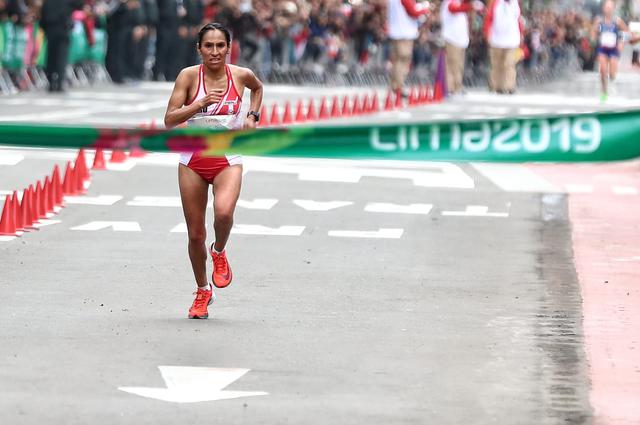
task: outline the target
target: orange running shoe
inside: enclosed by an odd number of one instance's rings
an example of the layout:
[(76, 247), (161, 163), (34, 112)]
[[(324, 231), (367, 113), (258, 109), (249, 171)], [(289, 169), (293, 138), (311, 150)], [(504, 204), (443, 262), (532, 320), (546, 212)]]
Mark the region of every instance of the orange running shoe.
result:
[(189, 311), (188, 319), (208, 319), (208, 307), (215, 300), (215, 296), (212, 289), (206, 290), (200, 288), (194, 293), (196, 297)]
[(224, 251), (218, 255), (211, 247), (211, 254), (213, 261), (213, 284), (218, 288), (222, 288), (226, 287), (231, 283), (232, 279), (232, 272), (226, 257), (226, 252)]

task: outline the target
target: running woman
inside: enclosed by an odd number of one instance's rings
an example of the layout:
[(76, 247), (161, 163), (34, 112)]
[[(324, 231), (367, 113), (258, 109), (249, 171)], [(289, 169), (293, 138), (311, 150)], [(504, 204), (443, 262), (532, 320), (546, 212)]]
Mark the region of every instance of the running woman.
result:
[(605, 0), (602, 7), (603, 15), (595, 18), (592, 38), (598, 42), (597, 54), (600, 71), (601, 85), (601, 93), (600, 98), (601, 102), (605, 102), (608, 98), (609, 90), (609, 81), (613, 82), (615, 80), (618, 68), (618, 64), (624, 43), (623, 32), (627, 32), (628, 28), (623, 20), (615, 14), (615, 0)]
[[(178, 75), (165, 115), (165, 124), (168, 129), (184, 123), (191, 126), (203, 126), (229, 129), (254, 128), (260, 118), (259, 110), (262, 102), (263, 85), (250, 69), (226, 64), (226, 58), (231, 46), (230, 32), (219, 23), (211, 23), (204, 26), (198, 34), (197, 49), (202, 59), (202, 64), (185, 68)], [(194, 153), (181, 155), (178, 171), (179, 188), (188, 232), (188, 251), (197, 286), (196, 297), (188, 313), (189, 318), (204, 319), (208, 317), (208, 307), (215, 298), (212, 287), (207, 280), (207, 255), (205, 222), (209, 185), (212, 185), (215, 242), (210, 246), (209, 252), (213, 261), (213, 285), (219, 288), (227, 287), (232, 281), (232, 271), (226, 256), (225, 248), (233, 225), (233, 216), (241, 188), (242, 172), (242, 158), (238, 155), (228, 155), (221, 157), (209, 157)], [(249, 113), (241, 116), (242, 99), (245, 88), (251, 91)]]

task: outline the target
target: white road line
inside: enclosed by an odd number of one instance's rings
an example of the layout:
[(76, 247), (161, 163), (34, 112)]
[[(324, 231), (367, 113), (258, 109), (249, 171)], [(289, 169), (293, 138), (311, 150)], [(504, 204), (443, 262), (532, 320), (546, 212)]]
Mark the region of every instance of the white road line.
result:
[(135, 196), (133, 200), (126, 203), (127, 206), (146, 207), (181, 207), (181, 201), (180, 197), (174, 196)]
[(508, 192), (525, 192), (548, 193), (555, 193), (562, 192), (562, 190), (522, 165), (510, 164), (470, 163), (473, 167), (497, 186), (501, 189)]
[(9, 242), (17, 238), (15, 237), (17, 236), (0, 236), (0, 242)]
[(308, 211), (327, 211), (351, 205), (353, 204), (353, 202), (347, 201), (329, 201), (325, 202), (321, 201), (305, 200), (293, 200), (294, 204)]
[(41, 228), (47, 226), (53, 225), (61, 223), (61, 220), (43, 219), (41, 219), (41, 220), (35, 223), (34, 222), (34, 227), (37, 228)]
[(331, 237), (350, 238), (369, 238), (392, 239), (398, 239), (402, 237), (404, 230), (397, 228), (381, 228), (376, 231), (368, 231), (346, 230), (330, 230), (327, 235)]
[(592, 185), (584, 184), (566, 184), (565, 187), (568, 193), (573, 194), (588, 193), (592, 193), (594, 189)]
[(110, 228), (114, 231), (121, 232), (140, 232), (141, 230), (140, 224), (138, 222), (124, 221), (94, 221), (78, 226), (73, 227), (69, 230), (86, 231), (96, 231)]
[(23, 160), (24, 160), (24, 155), (9, 153), (1, 151), (0, 152), (0, 165), (6, 165), (13, 166), (19, 163)]
[(70, 204), (91, 205), (96, 205), (109, 206), (113, 205), (119, 201), (123, 198), (123, 196), (117, 195), (100, 195), (95, 197), (83, 196), (65, 196), (64, 201)]
[(637, 188), (632, 186), (613, 186), (612, 188), (613, 192), (617, 195), (638, 195), (638, 192), (639, 193)]
[(466, 211), (443, 211), (442, 214), (444, 216), (472, 217), (490, 217), (505, 218), (510, 215), (507, 213), (489, 213), (489, 208), (486, 206), (467, 206)]
[(251, 201), (239, 199), (237, 203), (237, 206), (242, 208), (256, 210), (270, 210), (279, 202), (277, 199), (265, 198), (257, 198)]
[(137, 161), (129, 158), (125, 162), (119, 163), (107, 162), (106, 165), (107, 170), (114, 171), (129, 171), (134, 168), (137, 164)]
[(428, 215), (431, 211), (434, 205), (430, 204), (417, 204), (401, 205), (390, 203), (368, 203), (364, 209), (367, 212), (387, 213), (406, 214), (411, 214)]
[(236, 224), (232, 229), (232, 234), (249, 235), (281, 236), (301, 236), (306, 226), (287, 226), (287, 225), (274, 228), (260, 225), (256, 225)]

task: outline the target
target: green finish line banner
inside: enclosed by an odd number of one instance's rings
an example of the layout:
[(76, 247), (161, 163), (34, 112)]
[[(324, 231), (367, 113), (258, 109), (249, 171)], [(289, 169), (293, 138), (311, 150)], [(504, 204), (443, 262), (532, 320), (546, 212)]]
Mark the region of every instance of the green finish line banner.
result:
[(356, 126), (332, 126), (275, 128), (229, 132), (202, 128), (178, 128), (170, 130), (146, 129), (118, 129), (0, 124), (0, 144), (4, 145), (61, 148), (82, 148), (128, 149), (137, 148), (159, 152), (201, 152), (207, 155), (236, 154), (247, 155), (366, 159), (526, 162), (572, 162), (625, 160), (640, 157), (640, 111), (629, 111), (566, 116), (407, 124)]

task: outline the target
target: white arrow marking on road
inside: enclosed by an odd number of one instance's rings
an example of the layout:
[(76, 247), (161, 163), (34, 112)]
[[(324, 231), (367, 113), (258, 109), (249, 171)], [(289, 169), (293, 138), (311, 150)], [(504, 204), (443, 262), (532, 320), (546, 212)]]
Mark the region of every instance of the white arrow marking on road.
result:
[(237, 224), (232, 229), (232, 233), (236, 234), (249, 235), (285, 236), (300, 236), (303, 232), (306, 226), (287, 226), (287, 225), (274, 228), (260, 225), (251, 225)]
[(129, 158), (127, 158), (125, 162), (119, 163), (107, 162), (106, 165), (107, 170), (114, 171), (129, 171), (137, 165), (137, 164), (136, 160)]
[(369, 238), (393, 239), (397, 239), (402, 237), (404, 231), (403, 229), (389, 228), (381, 228), (376, 231), (364, 231), (342, 230), (332, 230), (328, 232), (328, 236), (332, 237)]
[(353, 204), (353, 202), (347, 201), (330, 201), (326, 202), (309, 200), (293, 200), (293, 203), (302, 208), (308, 211), (327, 211), (347, 206)]
[(230, 399), (252, 396), (269, 395), (265, 392), (249, 391), (223, 391), (223, 389), (247, 373), (251, 369), (212, 368), (171, 366), (158, 366), (166, 384), (166, 388), (141, 387), (119, 387), (118, 390), (149, 398), (178, 403), (189, 403)]
[(270, 210), (278, 203), (278, 199), (261, 198), (257, 198), (252, 201), (238, 200), (237, 205), (239, 207), (256, 210)]
[(140, 232), (141, 228), (138, 222), (124, 221), (94, 221), (89, 223), (71, 228), (70, 230), (87, 231), (96, 231), (106, 229), (111, 227), (113, 231), (130, 232)]
[(7, 153), (7, 151), (1, 151), (0, 154), (0, 165), (10, 165), (12, 166), (17, 164), (23, 160), (25, 156), (17, 154)]
[(455, 216), (478, 217), (507, 217), (510, 215), (507, 213), (488, 213), (489, 208), (486, 206), (467, 206), (466, 211), (443, 211), (442, 214), (444, 216)]
[(593, 187), (592, 185), (584, 184), (567, 184), (565, 187), (567, 191), (568, 192), (572, 194), (587, 193), (592, 193), (593, 191)]
[[(180, 197), (160, 196), (135, 196), (133, 200), (127, 202), (127, 206), (150, 207), (181, 207), (181, 201)], [(242, 208), (258, 210), (270, 210), (279, 201), (276, 199), (269, 199), (257, 198), (252, 201), (238, 200), (237, 206)], [(208, 208), (212, 208), (212, 206), (209, 202)]]
[(99, 205), (108, 206), (113, 205), (124, 197), (117, 195), (101, 195), (93, 197), (83, 196), (65, 196), (64, 201), (70, 204), (95, 205)]
[(417, 214), (428, 215), (434, 206), (430, 204), (421, 204), (399, 205), (391, 203), (368, 203), (365, 207), (365, 211), (369, 212), (388, 213), (413, 214)]

